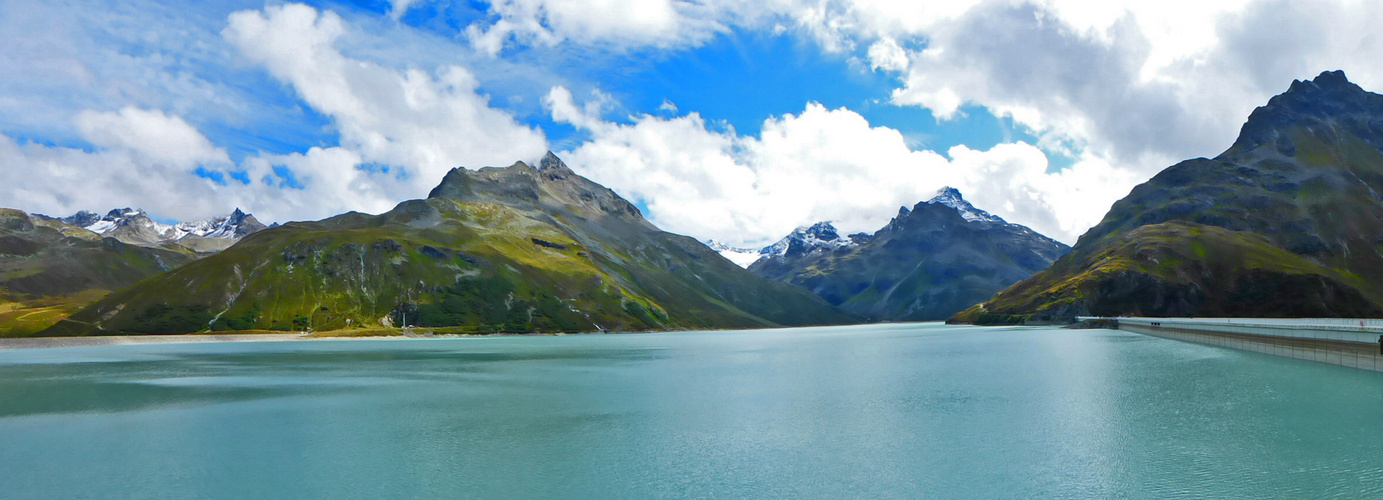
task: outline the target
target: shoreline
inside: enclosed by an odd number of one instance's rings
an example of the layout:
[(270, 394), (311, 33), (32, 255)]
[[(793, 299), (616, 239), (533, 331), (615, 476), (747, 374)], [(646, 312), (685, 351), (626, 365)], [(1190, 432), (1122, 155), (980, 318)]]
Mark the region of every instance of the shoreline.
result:
[(260, 333), (131, 335), (0, 338), (0, 351), (15, 350), (119, 345), (256, 341), (310, 341), (335, 340), (432, 339), (479, 338), (493, 337), (587, 335), (647, 333), (643, 332), (588, 332), (566, 333), (504, 333), (482, 334), (440, 333), (424, 332), (403, 332), (396, 334), (364, 335), (332, 335), (328, 332), (308, 333)]
[[(678, 330), (558, 332), (512, 333), (459, 333), (447, 332), (443, 328), (413, 328), (406, 330), (332, 330), (323, 332), (265, 333), (211, 333), (89, 336), (0, 338), (0, 351), (74, 347), (179, 343), (258, 341), (308, 341), (331, 340), (439, 339), (556, 336), (579, 335), (630, 335), (687, 331), (715, 331), (810, 328), (866, 325), (862, 323), (847, 325), (814, 325), (791, 327), (772, 327), (739, 329), (727, 328), (717, 328)], [(932, 323), (928, 321), (904, 323)], [(882, 325), (903, 323), (878, 323)]]
[(123, 335), (103, 336), (57, 337), (0, 338), (0, 351), (9, 350), (119, 345), (209, 342), (252, 341), (284, 341), (320, 339), (329, 337), (313, 337), (300, 333), (290, 333), (288, 334), (212, 334), (208, 335), (192, 334), (170, 335)]

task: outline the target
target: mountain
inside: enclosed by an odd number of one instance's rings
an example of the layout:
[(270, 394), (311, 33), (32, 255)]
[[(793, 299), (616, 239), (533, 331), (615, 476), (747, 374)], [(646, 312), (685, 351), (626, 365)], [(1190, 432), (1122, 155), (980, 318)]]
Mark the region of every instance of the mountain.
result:
[(857, 245), (856, 237), (868, 238), (864, 235), (857, 235), (849, 237), (842, 237), (828, 220), (809, 226), (799, 227), (791, 233), (773, 244), (759, 251), (764, 260), (774, 260), (795, 259), (808, 255), (824, 252), (832, 252), (853, 247)]
[(731, 247), (715, 240), (707, 240), (705, 244), (736, 264), (746, 268), (757, 262), (785, 258), (795, 258), (818, 251), (830, 251), (854, 246), (868, 239), (869, 235), (862, 233), (841, 237), (834, 226), (828, 220), (809, 226), (798, 227), (791, 233), (773, 244), (757, 250), (753, 249)]
[(82, 228), (54, 219), (9, 209), (0, 209), (0, 336), (25, 336), (40, 331), (114, 290), (128, 286), (140, 280), (187, 263), (193, 259), (191, 253), (135, 246), (110, 238), (103, 238)]
[(762, 277), (802, 286), (843, 310), (874, 320), (941, 320), (1044, 268), (1069, 250), (1068, 246), (971, 206), (955, 188), (941, 189), (934, 198), (909, 208), (901, 207), (898, 216), (873, 235), (857, 234), (842, 238), (828, 222), (798, 230), (770, 248), (774, 249), (748, 269)]
[(712, 239), (703, 242), (710, 248), (718, 253), (723, 257), (741, 267), (746, 268), (761, 257), (761, 250), (733, 247)]
[(464, 332), (531, 332), (769, 327), (783, 325), (836, 324), (855, 320), (801, 289), (756, 277), (692, 238), (663, 232), (644, 219), (636, 207), (612, 191), (578, 175), (550, 153), (536, 167), (520, 162), (506, 168), (452, 169), (426, 199), (406, 201), (381, 216), (350, 213), (315, 222), (295, 222), (253, 233), (229, 249), (111, 294), (73, 317), (86, 323), (65, 322), (45, 332), (50, 335), (137, 333), (180, 333), (213, 329), (327, 329), (387, 325), (456, 326)]
[(111, 237), (130, 244), (149, 247), (165, 247), (176, 245), (197, 252), (215, 252), (223, 250), (245, 236), (267, 228), (252, 216), (237, 208), (231, 214), (197, 221), (164, 224), (154, 221), (141, 209), (124, 208), (111, 210), (104, 217), (88, 211), (80, 211), (76, 214), (59, 219), (64, 223), (84, 228), (101, 236)]
[(1071, 253), (1048, 268), (952, 318), (958, 322), (997, 323), (1067, 321), (1078, 315), (1308, 317), (1377, 317), (1383, 314), (1383, 116), (1383, 96), (1365, 91), (1337, 71), (1323, 73), (1311, 81), (1295, 81), (1288, 90), (1252, 112), (1233, 145), (1213, 159), (1197, 158), (1170, 166), (1114, 204), (1101, 222), (1081, 236)]

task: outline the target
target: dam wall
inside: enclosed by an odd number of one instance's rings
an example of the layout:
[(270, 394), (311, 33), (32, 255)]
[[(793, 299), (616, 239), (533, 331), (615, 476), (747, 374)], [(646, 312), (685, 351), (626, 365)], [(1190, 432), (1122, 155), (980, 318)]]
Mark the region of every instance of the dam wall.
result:
[(1118, 329), (1148, 335), (1214, 345), (1376, 371), (1383, 371), (1383, 357), (1380, 353), (1380, 338), (1383, 334), (1383, 319), (1302, 318), (1298, 319), (1264, 318), (1161, 318), (1121, 317), (1117, 319)]

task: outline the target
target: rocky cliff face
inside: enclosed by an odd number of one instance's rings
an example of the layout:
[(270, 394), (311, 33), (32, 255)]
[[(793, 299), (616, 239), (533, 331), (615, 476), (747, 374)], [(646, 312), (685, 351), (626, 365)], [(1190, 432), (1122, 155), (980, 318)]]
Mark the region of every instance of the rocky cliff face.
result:
[(1287, 91), (1253, 112), (1232, 147), (1213, 159), (1191, 159), (1169, 167), (1116, 203), (1101, 222), (1081, 237), (1071, 253), (1049, 268), (956, 316), (955, 321), (992, 322), (1067, 320), (1078, 314), (1172, 316), (1357, 317), (1383, 314), (1383, 189), (1383, 97), (1349, 83), (1342, 72), (1325, 72), (1313, 80), (1294, 82)]
[(971, 206), (956, 189), (944, 188), (932, 199), (899, 211), (899, 215), (874, 234), (840, 237), (833, 227), (821, 224), (796, 232), (778, 244), (784, 251), (760, 259), (748, 268), (760, 276), (801, 286), (845, 310), (876, 321), (923, 320), (942, 319), (1045, 267), (1068, 250), (1068, 246)]
[(83, 323), (64, 323), (47, 334), (174, 333), (205, 330), (274, 329), (330, 329), (386, 325), (449, 326), (472, 333), (502, 332), (684, 329), (840, 323), (854, 319), (800, 289), (758, 278), (693, 239), (661, 231), (644, 219), (636, 207), (610, 190), (576, 174), (551, 153), (535, 166), (520, 162), (506, 168), (453, 169), (425, 200), (410, 200), (379, 216), (350, 213), (317, 222), (291, 223), (251, 234), (230, 249), (110, 295), (77, 315)]

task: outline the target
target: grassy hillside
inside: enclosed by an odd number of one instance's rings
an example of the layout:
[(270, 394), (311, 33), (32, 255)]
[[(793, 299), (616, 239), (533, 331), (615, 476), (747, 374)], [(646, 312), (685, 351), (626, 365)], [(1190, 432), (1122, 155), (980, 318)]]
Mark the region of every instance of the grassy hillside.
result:
[(519, 162), (510, 168), (454, 169), (428, 199), (407, 201), (379, 217), (352, 213), (317, 222), (290, 224), (252, 234), (225, 251), (115, 293), (44, 333), (49, 335), (164, 334), (214, 330), (320, 330), (387, 325), (452, 326), (479, 333), (754, 327), (847, 322), (852, 319), (803, 291), (752, 276), (693, 239), (660, 231), (643, 219), (636, 208), (607, 189), (578, 176), (551, 155), (537, 168)]
[(1383, 128), (1383, 96), (1366, 92), (1333, 72), (1309, 82), (1300, 82), (1253, 113), (1234, 146), (1216, 158), (1189, 160), (1168, 168), (1115, 204), (1101, 222), (1082, 236), (1070, 254), (1042, 272), (953, 317), (952, 321), (989, 323), (1066, 320), (1078, 314), (1176, 316), (1371, 317), (1383, 315)]

